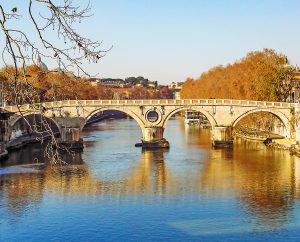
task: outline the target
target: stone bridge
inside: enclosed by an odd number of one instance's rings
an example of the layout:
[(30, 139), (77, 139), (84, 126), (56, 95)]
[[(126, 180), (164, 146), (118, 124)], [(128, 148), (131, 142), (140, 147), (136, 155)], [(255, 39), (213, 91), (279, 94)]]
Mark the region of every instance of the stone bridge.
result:
[[(205, 115), (211, 124), (212, 140), (212, 145), (226, 145), (232, 143), (232, 129), (242, 118), (252, 113), (259, 112), (266, 112), (271, 113), (280, 119), (284, 127), (284, 137), (291, 138), (296, 141), (300, 140), (300, 135), (298, 133), (298, 103), (273, 102), (241, 100), (215, 99), (184, 99), (180, 100), (73, 100), (49, 102), (18, 106), (9, 106), (1, 107), (1, 109), (13, 113), (8, 122), (8, 129), (12, 132), (17, 121), (24, 116), (35, 114), (41, 114), (50, 119), (56, 124), (60, 131), (62, 143), (69, 144), (81, 143), (81, 132), (87, 121), (95, 114), (101, 111), (110, 110), (116, 110), (124, 112), (136, 120), (142, 131), (142, 146), (150, 146), (167, 147), (168, 143), (164, 138), (164, 131), (170, 117), (180, 111), (189, 110), (198, 111)], [(8, 139), (11, 135), (7, 135)]]

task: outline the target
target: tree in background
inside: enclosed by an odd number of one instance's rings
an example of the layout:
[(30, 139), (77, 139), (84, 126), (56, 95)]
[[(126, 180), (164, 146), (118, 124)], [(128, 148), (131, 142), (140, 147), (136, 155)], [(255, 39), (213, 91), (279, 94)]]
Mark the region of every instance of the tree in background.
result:
[(217, 98), (240, 99), (260, 100), (279, 101), (286, 101), (290, 94), (292, 87), (292, 69), (288, 64), (286, 56), (275, 52), (274, 50), (266, 49), (262, 51), (249, 52), (246, 57), (232, 64), (225, 66), (217, 66), (204, 73), (196, 80), (188, 78), (184, 84), (181, 93), (182, 98)]
[[(39, 67), (35, 65), (31, 65), (26, 68), (26, 82), (23, 81), (23, 79), (18, 80), (20, 89), (26, 90), (29, 92), (26, 95), (29, 100), (34, 103), (45, 102), (55, 100), (66, 100), (73, 99), (71, 100), (82, 99), (110, 99), (110, 92), (105, 88), (99, 85), (93, 86), (89, 80), (85, 78), (78, 77), (70, 73), (60, 72), (52, 72), (46, 71)], [(5, 84), (4, 94), (5, 100), (12, 104), (14, 100), (12, 94), (13, 92), (12, 84), (13, 80), (5, 78), (4, 76), (7, 76), (9, 71), (14, 71), (13, 68), (3, 68), (0, 72), (0, 78), (3, 77), (1, 82)]]
[[(0, 37), (4, 42), (4, 47), (2, 51), (2, 58), (5, 68), (1, 73), (1, 80), (6, 82), (7, 97), (15, 104), (20, 105), (24, 103), (30, 104), (35, 102), (39, 102), (45, 99), (52, 100), (56, 99), (60, 95), (80, 95), (89, 93), (90, 86), (83, 83), (79, 89), (74, 77), (66, 77), (72, 71), (79, 75), (84, 74), (89, 75), (82, 67), (83, 62), (97, 62), (108, 52), (100, 47), (102, 42), (94, 41), (79, 34), (76, 30), (76, 26), (84, 19), (91, 16), (89, 12), (91, 8), (88, 2), (87, 7), (81, 8), (82, 2), (74, 4), (73, 0), (60, 0), (56, 1), (48, 0), (29, 0), (25, 2), (19, 0), (16, 6), (11, 6), (9, 1), (2, 1), (0, 4), (0, 17), (1, 33)], [(30, 125), (30, 132), (40, 133), (35, 127), (39, 127), (43, 126), (51, 138), (50, 142), (45, 151), (45, 155), (53, 162), (61, 161), (59, 154), (51, 146), (57, 145), (55, 137), (46, 120), (41, 118), (39, 124)], [(41, 57), (44, 59), (56, 62), (57, 66), (56, 73), (48, 74), (47, 66), (41, 61)], [(29, 33), (26, 28), (21, 26), (25, 20), (33, 31)], [(63, 82), (68, 82), (75, 85), (64, 85)], [(29, 123), (21, 112), (25, 122)], [(43, 70), (36, 70), (37, 66)], [(43, 109), (40, 109), (42, 118)], [(66, 89), (71, 87), (71, 91)]]

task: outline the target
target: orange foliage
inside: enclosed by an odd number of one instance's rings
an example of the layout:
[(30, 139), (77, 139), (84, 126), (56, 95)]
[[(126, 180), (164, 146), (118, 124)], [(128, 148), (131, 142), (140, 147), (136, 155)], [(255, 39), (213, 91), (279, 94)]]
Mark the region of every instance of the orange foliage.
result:
[(42, 70), (37, 66), (33, 65), (26, 68), (26, 78), (20, 73), (18, 78), (16, 88), (14, 85), (13, 79), (14, 69), (11, 67), (4, 69), (0, 72), (0, 78), (5, 84), (5, 88), (4, 93), (5, 99), (11, 103), (15, 102), (12, 94), (15, 87), (20, 93), (24, 93), (24, 99), (20, 102), (42, 102), (56, 100), (70, 100), (83, 99), (87, 100), (96, 99), (145, 99), (168, 98), (172, 98), (172, 94), (168, 88), (163, 88), (159, 90), (153, 89), (147, 89), (142, 87), (124, 88), (111, 88), (103, 87), (99, 85), (95, 86), (87, 79), (83, 78), (79, 78), (69, 73), (55, 72), (50, 72)]
[(202, 74), (199, 78), (195, 80), (188, 78), (184, 84), (181, 93), (181, 98), (213, 98), (259, 100), (281, 101), (286, 99), (288, 96), (288, 92), (291, 87), (289, 86), (286, 87), (282, 84), (286, 84), (282, 78), (288, 74), (288, 70), (285, 66), (286, 62), (286, 57), (278, 54), (272, 50), (266, 49), (260, 52), (250, 52), (246, 57), (235, 63), (225, 66), (218, 66), (211, 69), (207, 72)]

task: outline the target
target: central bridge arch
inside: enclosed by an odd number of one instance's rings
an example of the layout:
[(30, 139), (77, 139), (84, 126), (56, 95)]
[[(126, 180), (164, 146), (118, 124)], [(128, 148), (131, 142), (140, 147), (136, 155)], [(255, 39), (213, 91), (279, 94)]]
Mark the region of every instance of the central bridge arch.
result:
[(87, 115), (85, 119), (85, 123), (83, 124), (82, 128), (86, 125), (87, 121), (94, 115), (102, 111), (119, 111), (124, 113), (128, 115), (134, 119), (138, 124), (142, 131), (143, 131), (144, 127), (145, 127), (145, 123), (143, 121), (140, 117), (138, 117), (136, 113), (130, 110), (122, 109), (124, 108), (112, 107), (101, 107), (103, 108), (98, 108), (94, 110)]
[(170, 118), (175, 114), (182, 111), (196, 111), (201, 113), (207, 118), (210, 123), (211, 126), (215, 126), (217, 125), (217, 121), (215, 119), (208, 111), (201, 109), (203, 108), (192, 107), (188, 107), (184, 106), (175, 109), (168, 114), (166, 116), (163, 121), (163, 128), (166, 128), (167, 123)]

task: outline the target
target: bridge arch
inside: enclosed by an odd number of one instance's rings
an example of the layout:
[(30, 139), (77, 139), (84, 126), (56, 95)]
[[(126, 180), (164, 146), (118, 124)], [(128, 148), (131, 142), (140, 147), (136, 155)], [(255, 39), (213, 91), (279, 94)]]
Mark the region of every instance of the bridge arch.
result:
[(138, 117), (138, 115), (133, 112), (133, 111), (120, 108), (116, 107), (102, 107), (97, 109), (96, 109), (89, 113), (85, 118), (85, 122), (82, 127), (83, 128), (86, 124), (89, 119), (94, 115), (102, 111), (114, 111), (114, 110), (122, 112), (128, 115), (134, 119), (138, 124), (142, 131), (143, 132), (145, 125), (143, 121)]
[(173, 115), (181, 111), (187, 111), (187, 110), (200, 112), (201, 113), (207, 118), (210, 123), (211, 126), (216, 126), (217, 124), (217, 123), (214, 117), (207, 111), (202, 109), (203, 108), (191, 107), (180, 107), (175, 109), (168, 114), (167, 115), (163, 121), (163, 128), (165, 128), (168, 121)]
[(234, 119), (233, 124), (232, 122), (232, 127), (235, 127), (238, 123), (241, 120), (245, 117), (251, 114), (256, 113), (264, 112), (265, 113), (270, 113), (272, 114), (280, 120), (284, 126), (285, 130), (285, 133), (288, 134), (290, 133), (290, 121), (288, 117), (283, 113), (279, 111), (270, 109), (262, 108), (257, 108), (250, 110), (246, 112), (245, 112)]
[(16, 116), (16, 117), (9, 121), (9, 125), (10, 127), (9, 131), (8, 136), (11, 137), (12, 133), (13, 132), (15, 127), (17, 123), (23, 119), (25, 119), (28, 121), (25, 121), (25, 125), (30, 125), (28, 126), (35, 125), (29, 120), (28, 119), (29, 117), (34, 115), (39, 116), (45, 119), (45, 120), (49, 121), (55, 125), (59, 133), (60, 134), (61, 134), (61, 130), (60, 126), (55, 119), (52, 118), (44, 115), (39, 112), (27, 112), (29, 113), (24, 113), (26, 114)]

